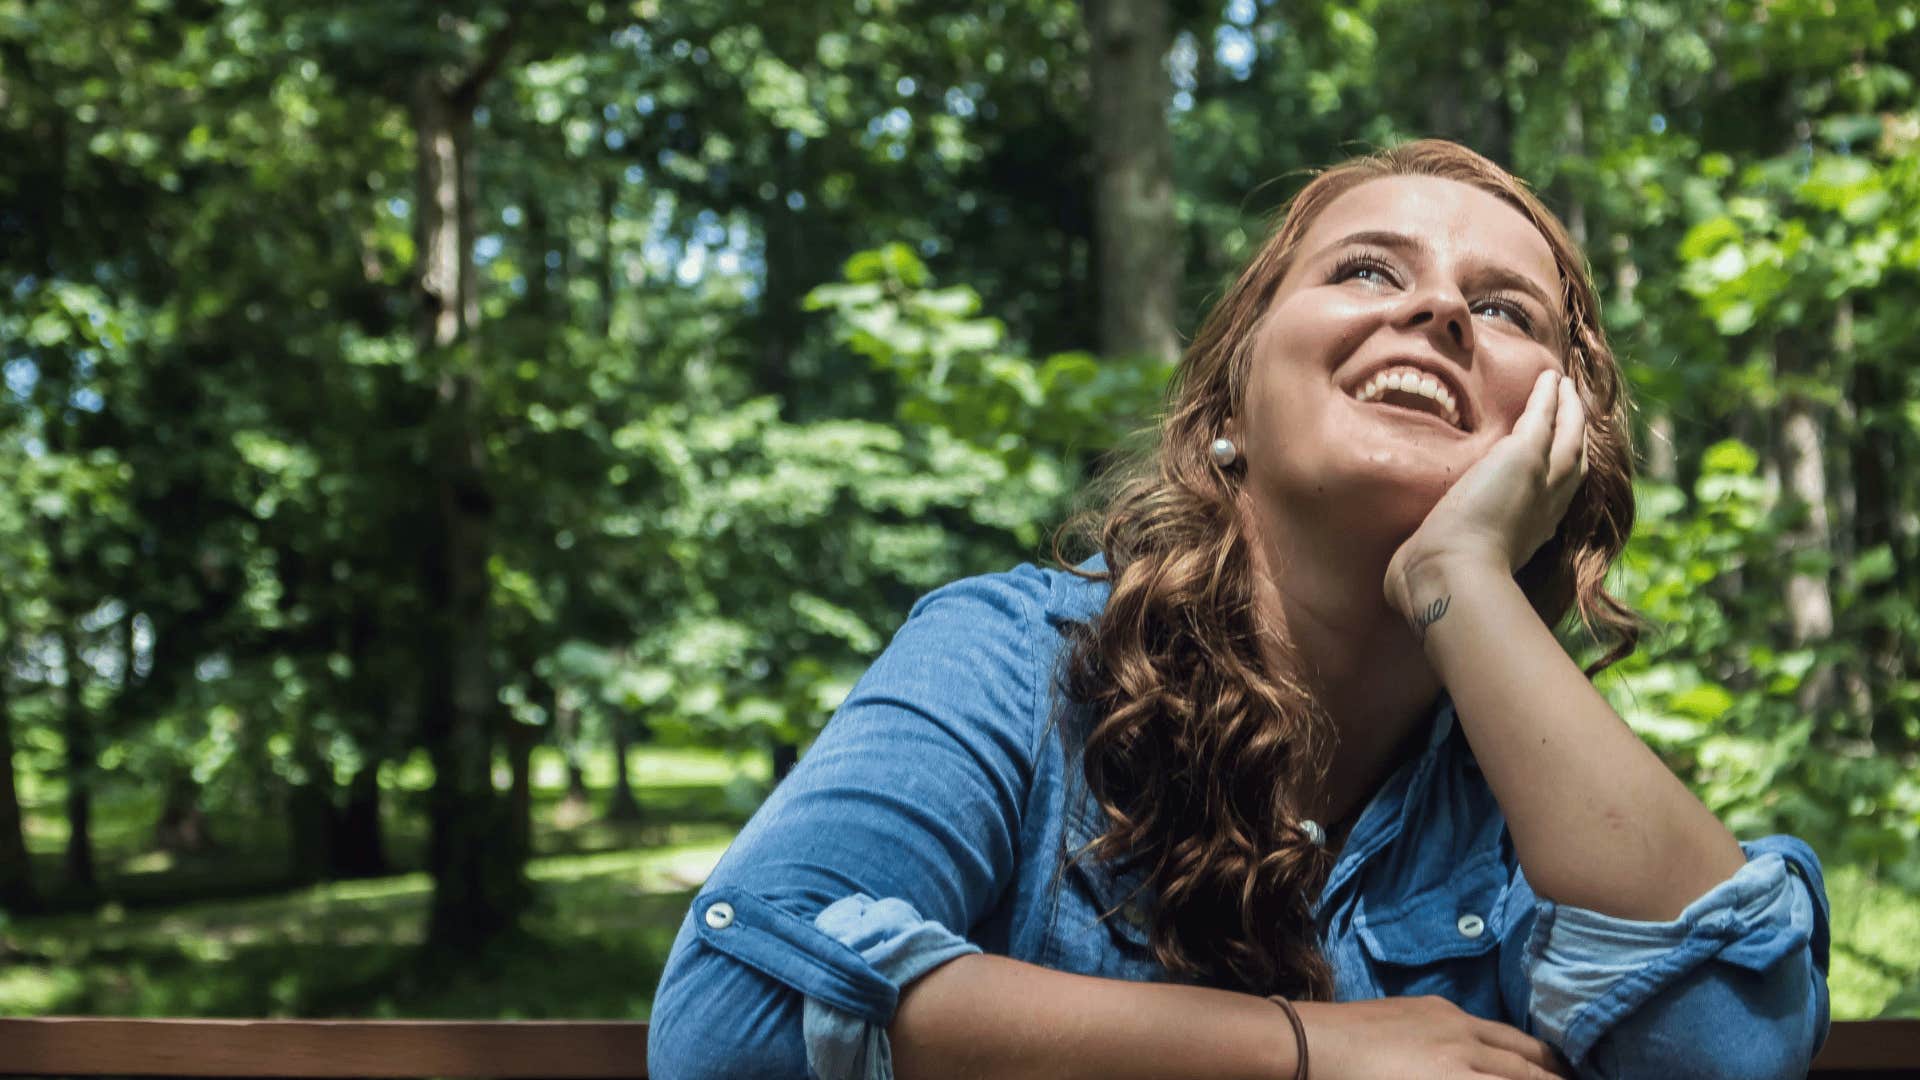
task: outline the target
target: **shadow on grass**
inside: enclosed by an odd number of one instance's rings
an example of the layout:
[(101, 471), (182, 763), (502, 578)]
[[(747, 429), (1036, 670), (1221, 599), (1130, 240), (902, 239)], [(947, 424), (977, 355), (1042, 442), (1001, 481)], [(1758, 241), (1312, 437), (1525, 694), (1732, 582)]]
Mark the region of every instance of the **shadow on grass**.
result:
[(537, 904), (524, 933), (452, 964), (432, 961), (419, 947), (429, 888), (421, 875), (335, 886), (290, 897), (220, 904), (90, 926), (75, 917), (24, 922), (8, 929), (0, 975), (0, 1013), (204, 1017), (452, 1017), (644, 1019), (670, 944), (694, 890), (680, 879), (709, 864), (719, 848), (711, 843), (675, 852), (571, 860), (536, 878)]
[[(100, 868), (100, 890), (93, 896), (72, 895), (61, 890), (62, 857), (57, 848), (33, 853), (33, 878), (43, 886), (42, 914), (74, 913), (112, 918), (112, 912), (171, 908), (206, 900), (260, 897), (302, 889), (312, 881), (295, 875), (286, 853), (285, 823), (270, 814), (262, 818), (222, 818), (213, 827), (221, 846), (202, 854), (176, 855), (151, 850), (146, 834), (122, 821), (104, 832), (95, 852)], [(727, 780), (670, 778), (635, 789), (642, 816), (636, 821), (609, 820), (605, 815), (606, 791), (594, 791), (586, 802), (569, 801), (560, 789), (536, 789), (532, 811), (535, 858), (649, 849), (682, 842), (691, 834), (713, 835), (737, 830), (750, 816), (764, 792), (760, 781), (739, 773)], [(422, 794), (414, 790), (386, 791), (383, 842), (392, 874), (416, 872), (424, 867), (428, 838)], [(718, 758), (706, 762), (690, 752), (660, 752), (661, 759), (688, 758), (711, 774), (723, 766)], [(122, 799), (121, 817), (146, 806)]]

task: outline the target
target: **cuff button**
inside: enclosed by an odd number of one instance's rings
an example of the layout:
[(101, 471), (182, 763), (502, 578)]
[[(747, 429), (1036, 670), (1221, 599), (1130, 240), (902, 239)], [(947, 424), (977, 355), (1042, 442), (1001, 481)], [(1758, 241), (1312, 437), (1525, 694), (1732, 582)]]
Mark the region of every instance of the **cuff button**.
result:
[(1473, 914), (1464, 914), (1457, 920), (1457, 928), (1459, 933), (1470, 940), (1481, 936), (1485, 929), (1485, 922), (1480, 916)]
[(734, 921), (735, 915), (734, 910), (730, 904), (723, 902), (716, 902), (707, 908), (704, 915), (705, 922), (710, 928), (718, 930), (731, 926)]

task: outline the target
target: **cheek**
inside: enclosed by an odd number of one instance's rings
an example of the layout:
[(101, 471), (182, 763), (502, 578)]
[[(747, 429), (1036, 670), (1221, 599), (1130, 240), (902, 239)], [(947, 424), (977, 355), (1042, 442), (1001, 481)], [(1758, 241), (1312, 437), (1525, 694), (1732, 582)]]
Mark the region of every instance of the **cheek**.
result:
[(1317, 394), (1312, 372), (1303, 364), (1276, 357), (1272, 366), (1253, 372), (1243, 404), (1242, 435), (1254, 445), (1276, 450), (1283, 447), (1296, 446), (1309, 436), (1323, 418), (1324, 407)]
[(1543, 372), (1561, 370), (1561, 365), (1549, 351), (1539, 348), (1501, 362), (1495, 374), (1485, 384), (1488, 390), (1487, 417), (1492, 427), (1502, 434), (1508, 433), (1524, 412), (1534, 386)]

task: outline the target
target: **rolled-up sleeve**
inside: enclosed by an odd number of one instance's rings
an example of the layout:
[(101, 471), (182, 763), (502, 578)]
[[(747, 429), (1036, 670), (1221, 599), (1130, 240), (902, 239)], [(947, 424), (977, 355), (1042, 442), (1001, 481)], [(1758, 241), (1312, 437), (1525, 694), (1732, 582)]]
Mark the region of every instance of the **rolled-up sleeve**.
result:
[(1015, 872), (1021, 816), (1043, 725), (1036, 723), (1043, 686), (1045, 584), (1037, 570), (957, 581), (923, 599), (811, 748), (735, 840), (695, 900), (669, 953), (650, 1019), (649, 1071), (661, 1077), (890, 1077), (891, 1066), (885, 1031), (904, 987), (941, 964), (977, 949), (964, 935), (999, 901)]
[(1531, 990), (1530, 1017), (1535, 1033), (1559, 1047), (1583, 1078), (1632, 1078), (1661, 1076), (1765, 1078), (1804, 1076), (1828, 1028), (1828, 906), (1818, 859), (1801, 840), (1778, 836), (1743, 845), (1749, 862), (1667, 923), (1625, 920), (1539, 898), (1523, 949)]

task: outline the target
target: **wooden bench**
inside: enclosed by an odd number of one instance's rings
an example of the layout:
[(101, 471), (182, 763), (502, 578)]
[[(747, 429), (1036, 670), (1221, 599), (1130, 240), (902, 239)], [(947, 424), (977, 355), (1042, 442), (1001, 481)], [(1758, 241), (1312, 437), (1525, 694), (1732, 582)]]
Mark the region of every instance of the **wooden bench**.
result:
[[(645, 1080), (647, 1025), (636, 1022), (564, 1021), (344, 1021), (55, 1018), (0, 1019), (0, 1076), (71, 1077), (114, 1076), (329, 1078), (335, 1077), (452, 1078), (613, 1078)], [(1920, 1077), (1920, 1019), (1837, 1022), (1810, 1076), (1838, 1080), (1891, 1080), (1896, 1077)]]

